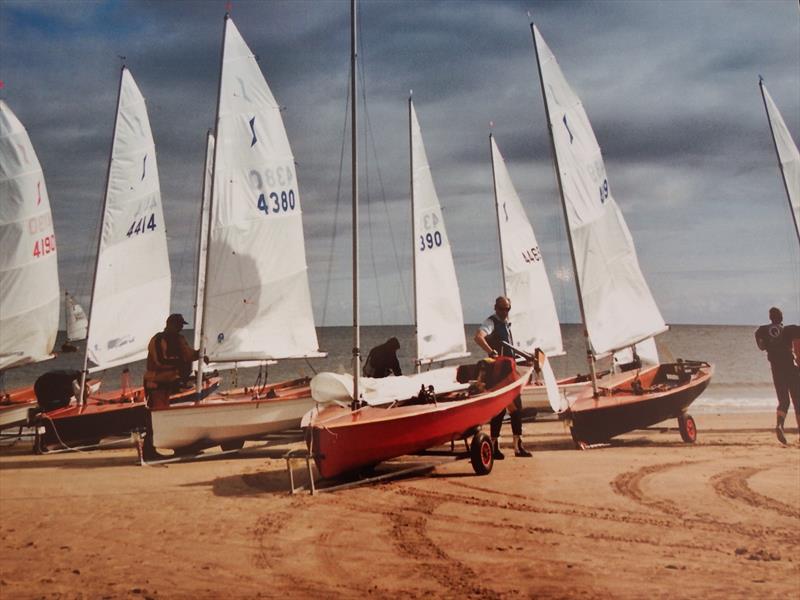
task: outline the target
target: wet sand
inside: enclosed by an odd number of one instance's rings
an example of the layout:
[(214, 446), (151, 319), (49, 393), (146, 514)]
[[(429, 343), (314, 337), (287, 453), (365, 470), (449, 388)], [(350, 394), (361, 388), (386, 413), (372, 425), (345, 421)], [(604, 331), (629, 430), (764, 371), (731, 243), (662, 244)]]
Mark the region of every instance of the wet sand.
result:
[(73, 454), (31, 455), (27, 443), (0, 449), (0, 596), (4, 598), (624, 598), (791, 598), (800, 592), (800, 447), (792, 415), (789, 447), (780, 446), (773, 435), (773, 414), (705, 415), (695, 415), (700, 435), (695, 445), (683, 444), (676, 429), (652, 429), (624, 435), (612, 445), (577, 452), (561, 422), (526, 423), (524, 435), (536, 453), (532, 459), (514, 458), (507, 424), (503, 428), (506, 457), (489, 476), (474, 476), (468, 461), (445, 461), (430, 474), (318, 495), (291, 495), (282, 455), (288, 447), (248, 448), (240, 456), (155, 467), (139, 467), (133, 448)]

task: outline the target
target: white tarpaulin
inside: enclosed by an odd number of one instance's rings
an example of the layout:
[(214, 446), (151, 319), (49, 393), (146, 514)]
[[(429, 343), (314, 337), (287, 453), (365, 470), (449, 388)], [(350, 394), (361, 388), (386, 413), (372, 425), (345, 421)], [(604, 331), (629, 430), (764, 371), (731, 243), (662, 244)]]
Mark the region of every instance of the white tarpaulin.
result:
[(584, 306), (587, 331), (594, 353), (601, 354), (624, 347), (666, 330), (666, 326), (640, 269), (631, 235), (611, 192), (600, 148), (582, 104), (565, 79), (555, 58), (534, 25), (535, 40), (558, 166)]
[(563, 353), (561, 332), (554, 300), (542, 257), (534, 232), (510, 177), (505, 163), (493, 136), (490, 136), (496, 205), (505, 290), (505, 294), (511, 301), (511, 310), (509, 315), (515, 346), (529, 352), (538, 347), (551, 357)]
[(56, 243), (48, 195), (42, 169), (25, 128), (4, 101), (0, 99), (0, 370), (49, 358), (55, 341), (58, 327), (60, 296), (57, 267)]
[(111, 156), (93, 293), (86, 350), (95, 370), (125, 364), (145, 358), (149, 339), (163, 328), (170, 309), (171, 278), (154, 142), (144, 99), (129, 71), (123, 67)]

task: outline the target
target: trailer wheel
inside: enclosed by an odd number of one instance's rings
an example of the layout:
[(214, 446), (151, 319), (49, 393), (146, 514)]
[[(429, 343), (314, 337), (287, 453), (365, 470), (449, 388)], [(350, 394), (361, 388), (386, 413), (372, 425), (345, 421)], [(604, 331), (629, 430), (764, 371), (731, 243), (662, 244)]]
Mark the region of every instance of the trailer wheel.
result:
[(490, 473), (493, 467), (494, 460), (492, 442), (489, 436), (486, 433), (480, 432), (473, 437), (470, 447), (470, 457), (471, 463), (476, 474), (481, 475), (486, 475)]
[(682, 440), (686, 443), (694, 443), (697, 438), (697, 430), (695, 421), (691, 415), (687, 414), (683, 414), (678, 417), (679, 430)]
[(244, 446), (244, 440), (233, 440), (231, 441), (223, 442), (220, 446), (223, 451), (241, 450)]

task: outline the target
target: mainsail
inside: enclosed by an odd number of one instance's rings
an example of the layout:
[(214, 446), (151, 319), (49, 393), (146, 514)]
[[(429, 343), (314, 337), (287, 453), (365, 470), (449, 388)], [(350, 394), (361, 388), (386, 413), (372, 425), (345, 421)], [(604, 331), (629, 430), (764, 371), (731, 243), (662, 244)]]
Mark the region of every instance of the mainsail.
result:
[(319, 356), (307, 273), (300, 198), (294, 160), (278, 105), (253, 55), (229, 16), (225, 28), (216, 127), (207, 271), (202, 319), (203, 341), (209, 358), (216, 361), (259, 360), (311, 356)]
[(68, 292), (65, 292), (65, 307), (66, 333), (67, 341), (70, 342), (84, 340), (87, 334), (88, 319), (83, 309)]
[(42, 169), (25, 128), (4, 101), (0, 99), (0, 370), (50, 358), (58, 330), (60, 295), (57, 268), (56, 244), (48, 195)]
[(513, 327), (514, 345), (524, 350), (531, 351), (538, 347), (550, 357), (563, 353), (562, 337), (554, 300), (542, 257), (534, 232), (510, 177), (507, 167), (494, 138), (490, 135), (494, 185), (505, 295), (512, 301), (509, 319)]
[(533, 29), (542, 84), (552, 137), (565, 211), (571, 238), (586, 327), (593, 352), (598, 355), (632, 345), (667, 329), (640, 269), (631, 235), (610, 189), (600, 148), (582, 104), (565, 79), (553, 54), (534, 24)]
[(412, 209), (414, 256), (414, 281), (417, 348), (417, 361), (425, 363), (467, 356), (463, 314), (450, 244), (446, 232), (441, 208), (434, 184), (413, 102), (409, 98)]
[(778, 109), (762, 80), (759, 82), (771, 130), (780, 168), (782, 174), (796, 233), (800, 243), (800, 154)]
[(171, 278), (154, 143), (144, 99), (129, 71), (124, 66), (121, 75), (118, 103), (110, 160), (90, 313), (86, 351), (96, 370), (124, 364), (145, 358), (150, 337), (162, 329), (170, 307)]

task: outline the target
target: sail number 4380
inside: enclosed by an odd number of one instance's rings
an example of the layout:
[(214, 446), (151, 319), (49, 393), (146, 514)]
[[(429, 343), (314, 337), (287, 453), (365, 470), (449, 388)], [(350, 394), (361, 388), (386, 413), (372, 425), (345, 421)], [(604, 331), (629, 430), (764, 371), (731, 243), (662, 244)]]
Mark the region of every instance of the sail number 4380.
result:
[(279, 192), (271, 192), (267, 198), (263, 193), (259, 195), (257, 202), (257, 208), (265, 214), (285, 212), (293, 211), (296, 206), (296, 196), (293, 188)]

